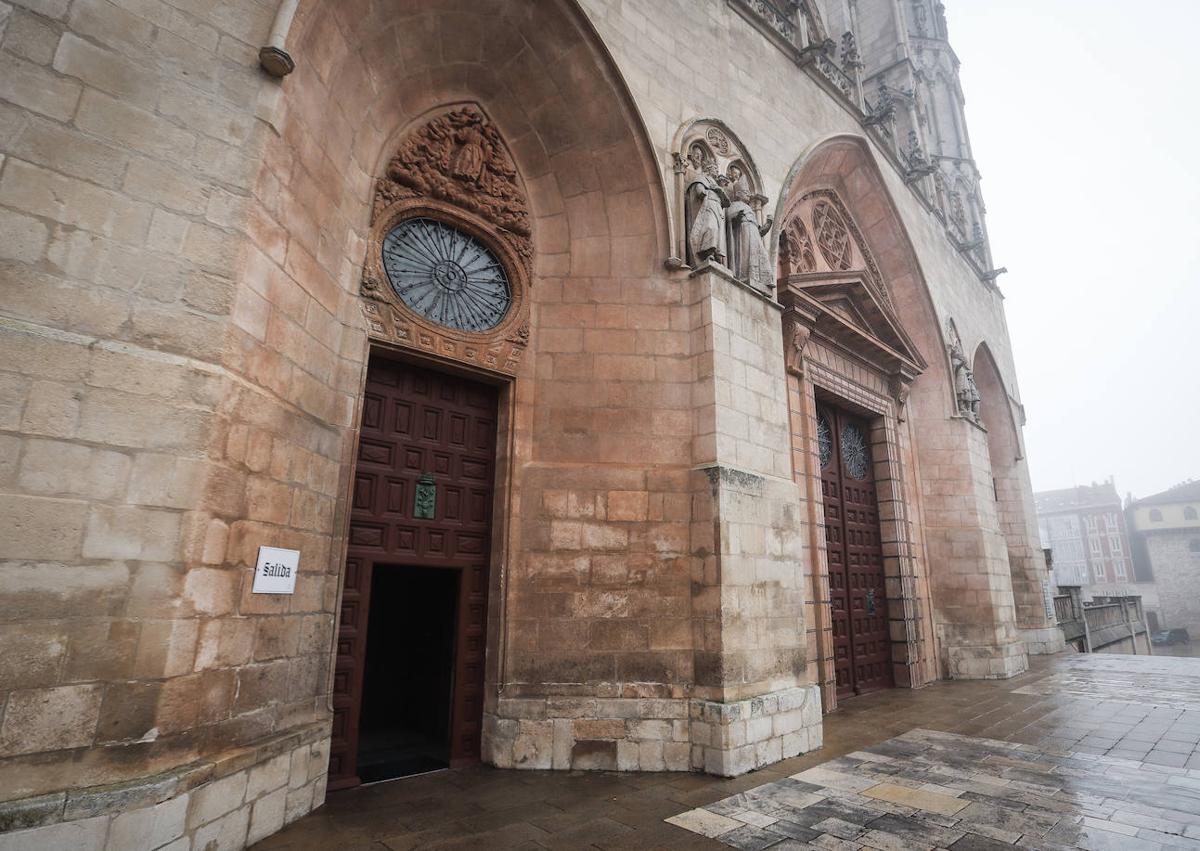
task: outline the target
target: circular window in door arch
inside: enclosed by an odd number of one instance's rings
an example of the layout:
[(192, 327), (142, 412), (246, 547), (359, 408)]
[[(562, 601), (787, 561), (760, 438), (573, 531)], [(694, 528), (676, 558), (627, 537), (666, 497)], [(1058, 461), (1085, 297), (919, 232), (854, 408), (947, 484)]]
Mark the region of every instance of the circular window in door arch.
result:
[(425, 318), (449, 328), (478, 333), (496, 328), (504, 319), (513, 300), (507, 273), (499, 258), (481, 240), (443, 221), (426, 217), (416, 217), (401, 221), (389, 230), (381, 243), (382, 265), (392, 289), (405, 305)]

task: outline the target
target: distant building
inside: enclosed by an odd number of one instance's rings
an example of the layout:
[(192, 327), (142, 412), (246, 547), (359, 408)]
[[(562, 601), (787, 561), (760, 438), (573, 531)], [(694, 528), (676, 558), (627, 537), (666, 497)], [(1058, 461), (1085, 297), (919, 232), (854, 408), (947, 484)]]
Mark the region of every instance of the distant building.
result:
[(1140, 575), (1151, 576), (1160, 592), (1161, 604), (1156, 618), (1149, 618), (1151, 628), (1184, 628), (1200, 633), (1200, 481), (1189, 481), (1152, 496), (1130, 502), (1126, 510), (1135, 568)]
[(1139, 576), (1135, 573), (1129, 536), (1124, 520), (1122, 502), (1113, 481), (1034, 494), (1042, 544), (1052, 550), (1053, 578), (1057, 586), (1080, 586), (1083, 601), (1139, 595), (1147, 612), (1156, 614), (1159, 610), (1158, 594), (1151, 573), (1147, 572)]

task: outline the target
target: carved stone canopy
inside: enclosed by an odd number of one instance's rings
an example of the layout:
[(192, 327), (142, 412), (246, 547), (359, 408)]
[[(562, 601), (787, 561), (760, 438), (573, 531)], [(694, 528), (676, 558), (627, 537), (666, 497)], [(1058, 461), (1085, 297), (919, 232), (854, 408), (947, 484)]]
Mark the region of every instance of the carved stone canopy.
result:
[(854, 272), (872, 292), (877, 300), (891, 307), (891, 300), (882, 276), (863, 235), (850, 212), (837, 194), (829, 189), (818, 189), (806, 194), (789, 206), (783, 217), (779, 239), (779, 274), (782, 279), (797, 275), (843, 275)]
[[(492, 371), (514, 374), (529, 339), (527, 292), (532, 271), (532, 243), (527, 198), (512, 159), (496, 127), (476, 105), (448, 107), (405, 135), (375, 187), (367, 255), (362, 278), (362, 308), (371, 337), (398, 347)], [(385, 243), (420, 218), (473, 249), (479, 266), (492, 261), (491, 285), (498, 288), (491, 316), (486, 322), (464, 323), (437, 321), (412, 306), (411, 290), (391, 280), (384, 259)], [(430, 257), (430, 288), (443, 285), (448, 298), (463, 303), (462, 317), (471, 313), (470, 299), (477, 295), (471, 267), (459, 268), (448, 258)], [(423, 256), (437, 253), (437, 245), (416, 246)]]
[[(752, 213), (738, 219), (742, 224), (755, 226), (762, 237), (769, 229), (771, 221), (763, 212), (767, 199), (762, 192), (762, 181), (755, 164), (743, 145), (723, 123), (714, 119), (697, 119), (683, 126), (675, 139), (673, 154), (676, 182), (675, 213), (676, 231), (672, 257), (666, 261), (669, 268), (696, 268), (706, 262), (731, 263), (726, 245), (732, 232), (716, 239), (706, 254), (698, 256), (694, 240), (689, 242), (697, 200), (688, 190), (699, 180), (703, 182), (722, 210), (733, 207), (744, 211), (748, 207)], [(766, 280), (765, 289), (772, 285), (772, 273), (768, 268), (763, 276)], [(734, 229), (735, 220), (720, 222), (720, 229)], [(761, 255), (769, 255), (764, 246)]]
[(861, 274), (807, 274), (790, 275), (781, 285), (780, 299), (784, 307), (785, 345), (790, 369), (799, 370), (803, 344), (797, 351), (796, 341), (807, 343), (810, 337), (819, 339), (831, 347), (849, 353), (877, 370), (881, 374), (895, 379), (897, 388), (905, 386), (926, 368), (927, 364), (903, 329), (891, 306), (881, 300), (873, 288), (865, 283)]

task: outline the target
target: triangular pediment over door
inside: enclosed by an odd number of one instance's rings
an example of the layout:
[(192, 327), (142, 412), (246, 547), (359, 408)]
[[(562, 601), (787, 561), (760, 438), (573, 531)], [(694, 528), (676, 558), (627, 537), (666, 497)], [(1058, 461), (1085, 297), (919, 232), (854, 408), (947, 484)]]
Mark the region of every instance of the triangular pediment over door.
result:
[(811, 335), (866, 362), (884, 374), (909, 382), (927, 366), (903, 327), (893, 307), (886, 283), (853, 217), (836, 193), (826, 188), (809, 192), (792, 205), (785, 215), (780, 240), (780, 297), (793, 338), (788, 365), (799, 369), (798, 356)]

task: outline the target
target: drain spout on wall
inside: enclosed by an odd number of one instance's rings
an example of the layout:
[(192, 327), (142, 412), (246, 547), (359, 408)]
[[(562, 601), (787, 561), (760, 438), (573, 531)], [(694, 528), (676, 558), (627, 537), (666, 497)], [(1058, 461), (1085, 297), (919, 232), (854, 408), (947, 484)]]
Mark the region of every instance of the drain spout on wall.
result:
[(290, 29), (300, 0), (281, 0), (266, 44), (260, 48), (259, 57), (261, 66), (271, 75), (280, 78), (289, 74), (295, 69), (295, 62), (285, 48), (287, 36)]

